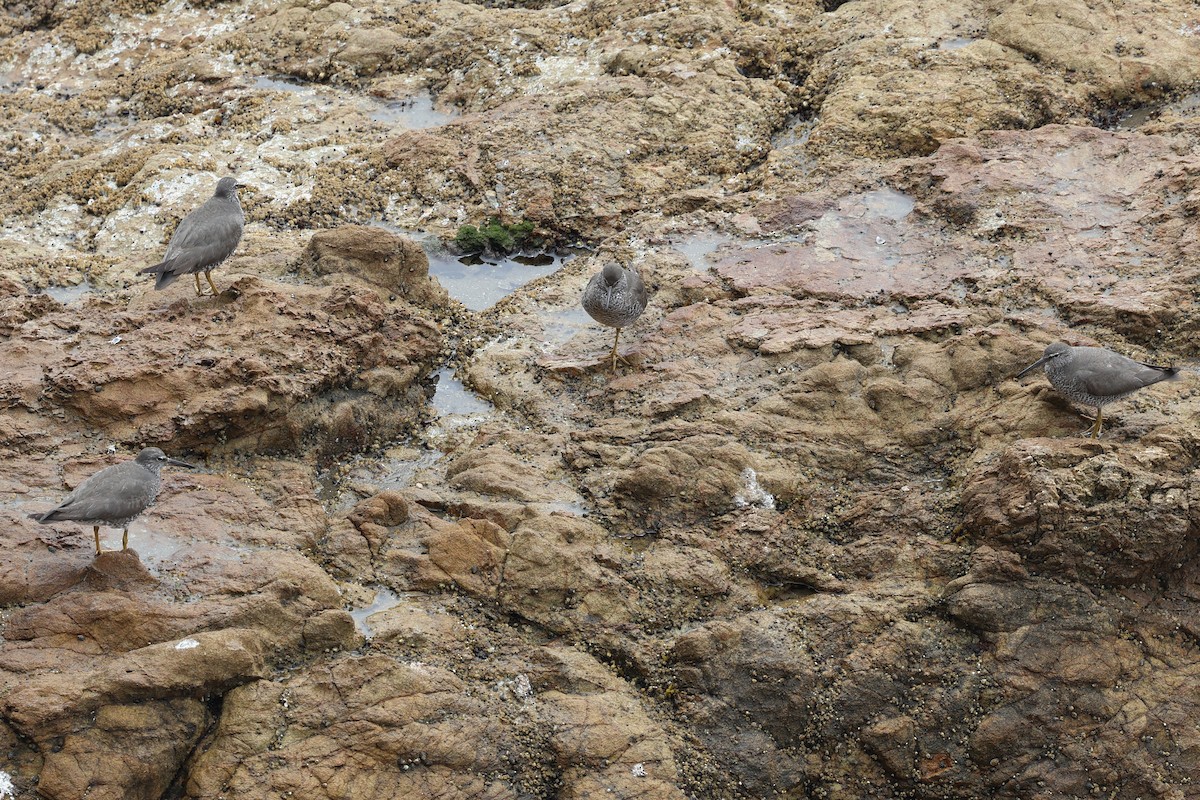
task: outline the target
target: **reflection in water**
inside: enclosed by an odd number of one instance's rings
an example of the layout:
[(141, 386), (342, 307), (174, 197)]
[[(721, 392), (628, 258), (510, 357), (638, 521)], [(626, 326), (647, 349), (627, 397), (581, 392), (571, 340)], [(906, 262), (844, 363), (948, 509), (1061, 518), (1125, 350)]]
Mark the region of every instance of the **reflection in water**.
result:
[(547, 346), (557, 346), (566, 342), (579, 332), (597, 324), (586, 312), (580, 303), (566, 308), (550, 309), (538, 314), (542, 325), (542, 343)]
[(1161, 117), (1172, 115), (1187, 117), (1195, 116), (1200, 109), (1200, 93), (1193, 93), (1161, 105), (1146, 105), (1122, 113), (1117, 119), (1113, 128), (1126, 131), (1135, 130), (1148, 123)]
[(526, 283), (552, 273), (574, 257), (573, 253), (559, 254), (545, 253), (521, 254), (500, 258), (480, 255), (458, 256), (438, 246), (428, 246), (426, 251), (429, 258), (429, 271), (450, 294), (470, 310), (479, 311), (488, 308)]
[(862, 197), (862, 202), (867, 207), (867, 218), (899, 220), (910, 214), (915, 206), (915, 199), (911, 196), (886, 187), (881, 189), (865, 193)]
[(451, 252), (432, 234), (398, 227), (383, 220), (374, 220), (369, 223), (407, 238), (421, 245), (429, 261), (429, 272), (451, 296), (472, 311), (484, 310), (531, 281), (550, 274), (576, 257), (577, 250), (567, 249), (562, 252), (532, 252), (516, 253), (503, 257), (481, 254), (462, 255)]
[[(422, 92), (406, 98), (394, 100), (381, 100), (376, 98), (356, 96), (351, 102), (359, 111), (374, 121), (411, 130), (424, 129), (443, 125), (456, 117), (457, 113), (435, 110), (433, 99), (428, 92)], [(330, 107), (337, 103), (345, 103), (345, 98), (334, 89), (319, 83), (309, 83), (287, 75), (263, 75), (253, 79), (252, 88), (265, 91), (282, 92), (302, 96), (304, 104), (309, 105), (314, 101), (321, 107)]]
[(432, 404), (439, 416), (473, 416), (490, 414), (494, 409), (491, 403), (465, 387), (450, 368), (444, 367), (437, 371), (437, 385)]
[[(149, 568), (153, 566), (167, 566), (177, 560), (178, 553), (187, 546), (188, 542), (177, 536), (161, 530), (157, 523), (150, 525), (134, 522), (129, 528), (129, 548), (137, 552), (144, 565)], [(101, 545), (105, 549), (120, 548), (121, 529), (106, 529), (101, 527)]]
[(414, 485), (417, 475), (434, 466), (446, 453), (435, 448), (414, 449), (409, 447), (396, 447), (383, 457), (360, 456), (345, 465), (318, 473), (315, 477), (317, 497), (329, 513), (340, 513), (349, 509), (367, 493), (403, 489)]
[(294, 93), (305, 93), (313, 91), (311, 86), (297, 79), (285, 76), (260, 76), (254, 79), (253, 88)]
[(968, 37), (956, 37), (939, 41), (938, 45), (938, 49), (943, 50), (957, 50), (965, 47), (979, 40)]
[(797, 116), (792, 118), (784, 128), (773, 134), (771, 144), (774, 149), (793, 147), (804, 148), (808, 143), (812, 133), (821, 120), (816, 116)]
[(537, 505), (548, 513), (553, 513), (557, 512), (575, 516), (583, 517), (588, 515), (588, 510), (581, 497), (579, 500), (574, 502), (563, 501), (540, 503)]

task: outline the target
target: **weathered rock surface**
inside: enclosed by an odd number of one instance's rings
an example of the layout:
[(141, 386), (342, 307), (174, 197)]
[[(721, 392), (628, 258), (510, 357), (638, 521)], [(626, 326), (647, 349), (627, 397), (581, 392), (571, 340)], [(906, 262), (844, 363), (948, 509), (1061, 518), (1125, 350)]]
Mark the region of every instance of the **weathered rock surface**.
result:
[(336, 280), (355, 277), (426, 307), (445, 305), (449, 298), (439, 284), (430, 280), (428, 259), (420, 246), (411, 240), (383, 229), (370, 226), (349, 225), (315, 233), (309, 241), (302, 276), (310, 279), (320, 276)]
[[(0, 8), (1, 176), (0, 216), (0, 767), (19, 797), (844, 798), (1193, 798), (1200, 773), (1196, 388), (1200, 118), (1189, 90), (1200, 76), (1200, 20), (1187, 4), (819, 2), (683, 3), (187, 3), (125, 0)], [(420, 246), (395, 229), (442, 237), (488, 219), (534, 222), (538, 238), (594, 247), (479, 314), (448, 300)], [(131, 552), (93, 555), (87, 526), (30, 521), (95, 470), (150, 442), (201, 463), (198, 472), (167, 474), (161, 498), (130, 530)], [(137, 275), (221, 174), (239, 175), (249, 225), (217, 299), (154, 291)], [(1080, 438), (1088, 423), (1039, 376), (1009, 380), (1057, 338), (1183, 365), (1184, 379), (1112, 405), (1103, 439)], [(606, 258), (637, 266), (653, 293), (647, 313), (620, 338), (627, 367), (607, 373), (610, 336), (577, 306), (582, 285)], [(445, 365), (495, 408), (476, 417), (447, 410)]]
[(53, 310), (17, 328), (0, 346), (8, 371), (0, 381), (0, 394), (15, 408), (41, 414), (68, 413), (73, 420), (127, 445), (156, 440), (194, 451), (228, 450), (265, 452), (297, 450), (316, 441), (327, 454), (360, 449), (378, 437), (396, 436), (415, 421), (412, 410), (423, 390), (419, 382), (440, 348), (438, 329), (405, 307), (383, 301), (361, 286), (343, 285), (322, 289), (241, 278), (217, 301), (164, 300), (129, 310), (119, 301), (88, 299), (86, 316), (69, 310)]

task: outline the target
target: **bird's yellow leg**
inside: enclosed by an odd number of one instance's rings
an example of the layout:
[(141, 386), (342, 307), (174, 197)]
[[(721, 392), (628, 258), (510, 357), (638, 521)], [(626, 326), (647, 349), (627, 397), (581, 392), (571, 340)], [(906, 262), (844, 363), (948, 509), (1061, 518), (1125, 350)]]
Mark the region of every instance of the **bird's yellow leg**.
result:
[(203, 294), (200, 283), (199, 273), (193, 273), (195, 281), (195, 289), (197, 297)]
[(128, 547), (128, 528), (123, 529), (122, 547), (122, 551), (127, 551)]
[(628, 366), (632, 366), (632, 364), (625, 358), (617, 352), (617, 349), (619, 341), (619, 334), (621, 329), (617, 327), (614, 339), (614, 344), (610, 354), (611, 360), (611, 369), (614, 373), (616, 369), (617, 360)]
[(1100, 433), (1102, 418), (1102, 409), (1097, 406), (1097, 417), (1091, 432), (1091, 438), (1098, 438)]
[(102, 553), (101, 549), (99, 533), (99, 526), (94, 526), (94, 536), (96, 551), (97, 556)]
[(204, 274), (207, 281), (212, 290), (214, 296), (221, 294), (212, 280), (211, 276), (211, 272), (206, 270)]

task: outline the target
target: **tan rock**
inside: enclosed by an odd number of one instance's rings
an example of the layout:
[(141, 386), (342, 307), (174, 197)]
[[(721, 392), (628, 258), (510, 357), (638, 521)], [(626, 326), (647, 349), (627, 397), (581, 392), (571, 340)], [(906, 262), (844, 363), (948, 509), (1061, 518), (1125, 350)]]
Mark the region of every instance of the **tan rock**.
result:
[(420, 246), (411, 240), (379, 227), (359, 225), (344, 225), (337, 228), (318, 232), (310, 239), (305, 255), (304, 271), (313, 276), (325, 276), (327, 280), (336, 276), (352, 276), (421, 304), (445, 304), (446, 294), (428, 275), (428, 260)]
[[(1188, 797), (1198, 771), (1193, 465), (1194, 376), (1120, 404), (1099, 444), (1074, 437), (1084, 425), (1039, 376), (1009, 380), (1052, 339), (1099, 344), (1186, 366), (1196, 355), (1195, 102), (1158, 96), (1193, 84), (1196, 16), (1187, 4), (921, 4), (896, 0), (642, 3), (153, 3), (121, 1), (0, 10), (4, 146), (0, 280), (0, 597), (0, 748), (18, 793), (137, 795), (179, 767), (167, 792), (192, 797), (864, 797), (887, 796)], [(550, 241), (596, 248), (475, 315), (410, 296), (422, 263), (408, 243), (345, 223), (376, 220), (443, 238), (488, 217), (533, 221)], [(131, 530), (132, 553), (93, 560), (85, 526), (39, 526), (27, 517), (113, 459), (152, 441), (206, 469), (170, 476), (155, 508)], [(246, 178), (247, 232), (217, 299), (151, 293), (134, 277), (213, 178), (230, 170)], [(577, 308), (583, 284), (605, 258), (643, 269), (654, 298), (622, 340), (629, 363), (612, 375), (600, 363), (611, 335)], [(426, 375), (446, 356), (498, 410), (482, 425), (426, 428)], [(370, 474), (369, 455), (410, 434), (443, 453), (410, 476)], [(175, 646), (189, 638), (218, 655), (181, 670)], [(392, 604), (357, 634), (347, 610)], [(233, 636), (257, 643), (238, 656), (220, 650)]]
[(346, 43), (337, 56), (340, 61), (344, 61), (361, 74), (371, 75), (396, 56), (407, 42), (405, 38), (398, 34), (389, 30), (380, 28), (364, 29), (359, 28), (351, 30), (346, 38)]
[(911, 779), (917, 757), (916, 740), (916, 727), (914, 721), (906, 716), (886, 718), (879, 720), (863, 730), (862, 737), (864, 744), (892, 775), (902, 780)]
[(1191, 19), (1180, 10), (1171, 10), (1164, 14), (1147, 14), (1148, 8), (1127, 10), (1139, 23), (1134, 25), (1122, 24), (1122, 17), (1114, 17), (1079, 0), (1056, 0), (1047, 4), (1025, 0), (1006, 7), (987, 27), (990, 38), (1049, 63), (1086, 75), (1090, 83), (1117, 100), (1192, 84), (1200, 75), (1195, 60), (1195, 43), (1186, 31)]
[(203, 703), (191, 698), (178, 698), (167, 701), (152, 701), (129, 705), (106, 705), (96, 710), (93, 724), (85, 730), (65, 736), (62, 747), (48, 754), (40, 775), (38, 792), (48, 798), (96, 797), (153, 799), (161, 797), (170, 785), (192, 749), (206, 729), (210, 717)]
[(209, 633), (198, 633), (177, 642), (164, 642), (131, 651), (90, 671), (81, 671), (60, 675), (44, 674), (25, 679), (8, 691), (2, 700), (5, 716), (24, 734), (40, 741), (65, 734), (81, 719), (105, 705), (124, 705), (137, 700), (188, 696), (195, 690), (205, 693), (222, 693), (235, 686), (263, 676), (267, 672), (263, 638), (254, 631), (231, 629)]

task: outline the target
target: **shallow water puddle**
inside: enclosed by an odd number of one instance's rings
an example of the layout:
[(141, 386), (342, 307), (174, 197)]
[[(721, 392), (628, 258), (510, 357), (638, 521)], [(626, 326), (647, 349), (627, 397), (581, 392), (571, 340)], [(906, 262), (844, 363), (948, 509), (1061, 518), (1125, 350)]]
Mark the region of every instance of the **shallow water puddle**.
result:
[(915, 206), (915, 199), (911, 196), (890, 188), (886, 187), (863, 194), (861, 200), (866, 209), (865, 217), (869, 219), (881, 219), (898, 220), (902, 219), (912, 212)]
[[(446, 454), (438, 449), (428, 449), (422, 451), (415, 459), (411, 458), (404, 459), (396, 458), (391, 458), (378, 462), (375, 469), (369, 469), (370, 478), (383, 489), (398, 489), (407, 487), (413, 484), (418, 473), (433, 466)], [(363, 472), (367, 471), (366, 464)]]
[(458, 116), (456, 112), (441, 111), (435, 108), (433, 97), (427, 92), (421, 92), (405, 98), (386, 100), (370, 96), (346, 95), (320, 83), (310, 83), (288, 76), (263, 75), (253, 79), (252, 88), (270, 92), (282, 92), (302, 96), (305, 102), (316, 101), (327, 107), (339, 104), (353, 107), (372, 121), (411, 130), (431, 128), (445, 124)]
[(503, 258), (456, 255), (438, 246), (428, 246), (426, 250), (429, 261), (429, 271), (452, 296), (473, 312), (484, 310), (531, 281), (550, 274), (574, 257), (573, 253), (560, 254), (542, 253), (518, 254)]
[(851, 198), (813, 222), (818, 234), (814, 242), (816, 247), (857, 265), (857, 271), (866, 272), (889, 269), (896, 266), (900, 261), (899, 248), (906, 226), (901, 221), (911, 213), (915, 206), (915, 199), (907, 194), (886, 187)]
[[(750, 285), (786, 285), (806, 291), (865, 298), (901, 288), (907, 293), (942, 281), (950, 285), (954, 276), (935, 274), (914, 254), (922, 248), (921, 239), (927, 235), (918, 221), (911, 220), (917, 203), (914, 197), (883, 185), (871, 191), (845, 196), (818, 217), (805, 222), (800, 235), (769, 240), (738, 239), (717, 249), (715, 269), (721, 276)], [(795, 264), (806, 265), (798, 271)]]
[(1194, 116), (1200, 108), (1200, 93), (1192, 93), (1161, 105), (1145, 105), (1120, 114), (1112, 128), (1121, 131), (1129, 131), (1136, 130), (1142, 126), (1165, 115)]
[(301, 94), (314, 92), (311, 86), (296, 79), (283, 76), (264, 76), (255, 77), (252, 88), (275, 91), (281, 91)]
[(564, 308), (549, 309), (537, 315), (542, 325), (542, 335), (541, 340), (544, 347), (555, 347), (568, 341), (578, 333), (592, 326), (601, 327), (587, 313), (580, 304)]
[[(162, 580), (167, 581), (186, 591), (187, 576), (191, 570), (213, 563), (241, 563), (247, 555), (258, 548), (241, 544), (225, 535), (218, 543), (193, 538), (175, 522), (152, 518), (144, 521), (137, 520), (129, 527), (129, 550), (136, 553), (140, 561), (150, 574)], [(101, 544), (104, 550), (116, 550), (120, 548), (121, 530), (101, 528)], [(85, 535), (87, 546), (91, 549), (91, 533), (89, 528)]]
[(364, 608), (349, 611), (356, 628), (368, 641), (374, 637), (374, 631), (366, 621), (374, 615), (390, 609), (400, 604), (401, 597), (386, 587), (376, 587), (376, 593), (372, 602)]
[(425, 448), (417, 451), (414, 457), (412, 448), (398, 447), (381, 457), (360, 456), (345, 466), (324, 471), (317, 474), (315, 478), (317, 497), (329, 513), (340, 513), (346, 511), (365, 496), (379, 491), (403, 489), (414, 485), (418, 474), (434, 465), (446, 454), (437, 448)]
[(491, 414), (495, 407), (488, 401), (469, 389), (457, 378), (452, 369), (444, 367), (437, 371), (437, 385), (431, 404), (440, 417), (455, 416), (472, 418)]
[(376, 218), (368, 223), (413, 240), (423, 248), (429, 262), (429, 272), (450, 295), (472, 311), (484, 310), (531, 281), (551, 274), (578, 255), (570, 248), (561, 253), (539, 252), (523, 252), (501, 257), (472, 254), (464, 255), (450, 252), (434, 234), (406, 229)]
[(64, 305), (69, 305), (95, 292), (95, 288), (89, 281), (86, 280), (74, 286), (47, 286), (42, 292)]
[[(171, 568), (179, 559), (178, 554), (187, 547), (188, 541), (181, 537), (166, 532), (156, 525), (150, 526), (135, 522), (129, 528), (129, 548), (137, 553), (144, 566), (157, 576), (163, 568)], [(104, 549), (120, 549), (121, 530), (101, 528), (101, 544)]]
[(952, 37), (954, 38), (945, 39), (938, 42), (937, 50), (959, 50), (979, 40), (971, 37)]
[(316, 495), (329, 514), (345, 512), (362, 498), (385, 490), (398, 490), (422, 484), (417, 479), (423, 472), (434, 467), (446, 454), (438, 445), (451, 431), (478, 425), (488, 419), (495, 411), (495, 407), (488, 401), (466, 387), (450, 367), (443, 367), (436, 371), (437, 385), (430, 403), (438, 419), (425, 428), (418, 441), (399, 444), (381, 455), (364, 455), (315, 474)]
[(713, 265), (712, 255), (723, 245), (732, 241), (732, 236), (714, 231), (706, 231), (692, 234), (682, 240), (672, 243), (672, 248), (686, 257), (694, 270), (705, 272)]
[(415, 130), (440, 126), (456, 118), (458, 113), (438, 111), (434, 106), (432, 97), (426, 91), (401, 100), (381, 101), (381, 105), (369, 114), (370, 119), (377, 122), (398, 125), (406, 129)]
[(561, 501), (540, 503), (534, 504), (548, 513), (562, 513), (574, 516), (583, 517), (588, 515), (589, 511), (582, 498), (577, 501)]
[(771, 144), (773, 148), (778, 149), (793, 147), (803, 147), (807, 145), (813, 131), (820, 122), (820, 118), (816, 116), (796, 116), (791, 118), (786, 126), (772, 135)]

